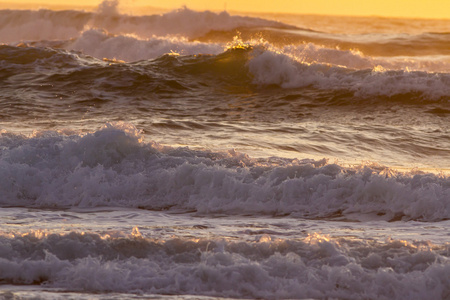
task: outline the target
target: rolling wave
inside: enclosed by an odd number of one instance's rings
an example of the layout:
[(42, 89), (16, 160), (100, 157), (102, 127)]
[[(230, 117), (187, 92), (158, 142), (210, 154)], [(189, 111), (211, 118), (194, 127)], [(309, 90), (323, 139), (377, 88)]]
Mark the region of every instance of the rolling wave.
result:
[[(387, 98), (394, 102), (395, 98), (406, 99), (408, 103), (433, 102), (448, 102), (450, 93), (450, 73), (389, 69), (385, 68), (375, 60), (369, 59), (352, 52), (326, 49), (309, 45), (298, 47), (287, 47), (283, 51), (265, 43), (246, 44), (238, 40), (228, 45), (206, 44), (176, 39), (165, 39), (137, 40), (123, 36), (111, 37), (100, 31), (88, 31), (82, 36), (86, 39), (75, 41), (72, 46), (92, 55), (102, 58), (112, 56), (117, 59), (130, 59), (137, 62), (111, 65), (109, 60), (103, 61), (87, 57), (82, 53), (45, 49), (46, 48), (0, 46), (3, 68), (0, 76), (24, 80), (23, 72), (32, 72), (34, 77), (40, 84), (55, 77), (77, 84), (107, 83), (111, 79), (116, 84), (123, 80), (130, 84), (130, 78), (119, 74), (128, 73), (131, 77), (140, 76), (173, 80), (182, 86), (187, 87), (200, 80), (203, 85), (213, 87), (221, 83), (257, 88), (274, 86), (286, 89), (317, 89), (334, 93), (350, 93), (350, 103), (365, 101), (369, 99), (376, 102), (377, 97), (383, 101)], [(169, 48), (185, 54), (163, 55)], [(98, 79), (99, 73), (106, 81), (88, 81), (93, 76)], [(196, 55), (198, 51), (209, 52), (211, 55)], [(89, 68), (91, 75), (82, 71)], [(80, 73), (87, 77), (79, 77)], [(139, 81), (133, 81), (136, 86)], [(109, 72), (102, 72), (109, 68)], [(139, 87), (145, 90), (146, 86)], [(343, 66), (347, 62), (348, 66)]]
[(386, 70), (381, 66), (376, 66), (372, 69), (367, 70), (353, 70), (347, 67), (318, 63), (311, 64), (299, 61), (296, 57), (268, 50), (261, 52), (248, 62), (248, 67), (250, 72), (254, 77), (253, 83), (263, 85), (269, 85), (273, 84), (285, 88), (298, 88), (312, 86), (322, 89), (347, 90), (353, 92), (355, 96), (363, 99), (373, 96), (392, 96), (400, 94), (416, 94), (421, 98), (448, 101), (450, 92), (450, 77), (448, 73), (432, 73), (421, 71)]
[[(277, 45), (263, 39), (256, 39), (244, 40), (235, 36), (224, 42), (203, 42), (190, 40), (181, 36), (174, 36), (143, 38), (131, 35), (114, 35), (102, 29), (89, 29), (81, 32), (79, 37), (68, 40), (57, 40), (29, 41), (25, 44), (30, 46), (60, 48), (79, 51), (97, 58), (114, 58), (130, 62), (156, 58), (167, 53), (176, 53), (182, 55), (207, 54), (218, 54), (225, 50), (238, 44), (246, 44), (254, 47), (258, 46), (288, 55), (302, 62), (313, 63), (323, 63), (355, 69), (363, 69), (379, 67), (389, 70), (400, 70), (448, 73), (450, 69), (450, 61), (445, 60), (445, 56), (408, 57), (404, 55), (400, 57), (370, 57), (357, 50), (344, 50), (322, 46), (312, 43)], [(24, 44), (20, 42), (12, 45)]]
[(17, 206), (41, 208), (100, 207), (119, 207), (142, 208), (153, 210), (171, 210), (194, 211), (200, 214), (290, 215), (294, 217), (337, 219), (369, 215), (388, 220), (409, 220), (438, 221), (450, 218), (450, 185), (448, 177), (417, 172), (403, 174), (378, 166), (348, 168), (333, 164), (327, 164), (325, 160), (253, 159), (244, 154), (232, 151), (214, 152), (166, 147), (153, 143), (143, 143), (141, 135), (133, 126), (121, 123), (114, 125), (110, 124), (95, 132), (83, 135), (66, 135), (54, 132), (37, 132), (34, 136), (28, 137), (3, 132), (0, 141), (2, 150), (0, 158), (0, 189), (4, 192), (0, 202), (3, 207)]
[[(316, 298), (377, 299), (381, 298), (410, 299), (420, 299), (420, 295), (431, 295), (435, 298), (442, 298), (450, 292), (445, 278), (450, 275), (447, 248), (423, 242), (409, 243), (399, 240), (388, 240), (382, 243), (372, 241), (341, 238), (337, 240), (331, 240), (318, 234), (288, 240), (278, 239), (271, 240), (267, 234), (252, 242), (236, 241), (232, 239), (189, 239), (175, 238), (163, 240), (142, 236), (136, 226), (131, 233), (116, 237), (107, 233), (103, 234), (74, 232), (55, 234), (38, 231), (22, 234), (0, 235), (2, 246), (0, 254), (0, 282), (17, 285), (42, 284), (47, 289), (57, 288), (87, 293), (121, 292), (142, 295), (143, 293), (201, 295), (237, 298), (260, 298), (269, 299)], [(0, 295), (8, 296), (8, 292)]]

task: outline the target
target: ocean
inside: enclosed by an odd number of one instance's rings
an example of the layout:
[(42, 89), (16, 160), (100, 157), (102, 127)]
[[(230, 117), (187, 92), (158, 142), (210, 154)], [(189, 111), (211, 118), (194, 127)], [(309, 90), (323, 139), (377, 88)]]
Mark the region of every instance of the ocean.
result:
[(197, 11), (185, 7), (164, 13), (126, 14), (117, 10), (116, 1), (104, 1), (96, 11), (0, 9), (0, 299), (450, 299), (450, 19), (442, 20), (326, 16)]

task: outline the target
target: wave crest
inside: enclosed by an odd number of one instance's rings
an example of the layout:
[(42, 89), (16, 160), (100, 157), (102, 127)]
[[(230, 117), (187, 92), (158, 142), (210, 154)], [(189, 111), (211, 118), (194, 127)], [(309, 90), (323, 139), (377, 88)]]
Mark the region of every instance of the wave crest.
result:
[(311, 86), (325, 90), (344, 90), (351, 91), (355, 96), (363, 99), (374, 96), (386, 96), (391, 97), (396, 95), (409, 94), (421, 98), (447, 101), (450, 93), (450, 76), (446, 73), (431, 73), (423, 71), (386, 70), (375, 65), (373, 69), (357, 70), (342, 66), (325, 63), (309, 63), (287, 53), (266, 49), (262, 51), (258, 51), (248, 63), (249, 72), (254, 76), (253, 83), (260, 85), (277, 85), (283, 88), (299, 88)]
[(200, 53), (205, 54), (217, 54), (223, 52), (223, 46), (219, 44), (215, 44), (196, 42), (189, 42), (186, 38), (180, 37), (164, 37), (166, 38), (155, 37), (147, 39), (140, 39), (132, 36), (122, 35), (117, 36), (111, 35), (104, 31), (92, 29), (85, 32), (78, 38), (67, 46), (68, 49), (76, 50), (98, 58), (114, 58), (127, 61), (134, 61), (152, 59), (168, 53), (175, 53), (185, 55), (192, 55)]

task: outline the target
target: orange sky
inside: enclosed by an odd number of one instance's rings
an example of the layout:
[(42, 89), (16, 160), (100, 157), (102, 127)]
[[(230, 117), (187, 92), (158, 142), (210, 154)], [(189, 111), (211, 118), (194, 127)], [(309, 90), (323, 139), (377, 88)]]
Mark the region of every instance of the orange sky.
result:
[[(120, 0), (121, 6), (128, 7), (133, 6), (135, 11), (140, 6), (149, 6), (165, 8), (178, 8), (185, 5), (189, 8), (199, 10), (222, 10), (226, 9), (232, 11), (265, 12), (287, 12), (309, 14), (344, 15), (370, 15), (394, 17), (445, 18), (450, 18), (450, 0), (375, 0), (371, 1), (361, 0), (279, 0), (275, 1), (253, 0), (168, 0), (161, 1), (150, 0)], [(10, 2), (12, 6), (16, 6), (26, 3), (30, 3), (35, 8), (42, 6), (53, 5), (94, 6), (101, 2), (100, 0), (0, 0), (0, 3)], [(5, 7), (4, 3), (1, 7)]]

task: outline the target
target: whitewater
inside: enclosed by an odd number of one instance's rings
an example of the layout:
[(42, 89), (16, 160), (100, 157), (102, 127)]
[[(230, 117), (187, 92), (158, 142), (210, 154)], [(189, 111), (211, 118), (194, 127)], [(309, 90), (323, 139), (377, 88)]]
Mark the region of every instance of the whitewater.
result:
[(186, 7), (161, 13), (134, 15), (119, 12), (117, 1), (104, 1), (95, 11), (0, 9), (0, 299), (445, 299), (450, 296), (450, 20), (338, 17), (283, 14), (251, 14), (192, 10)]

